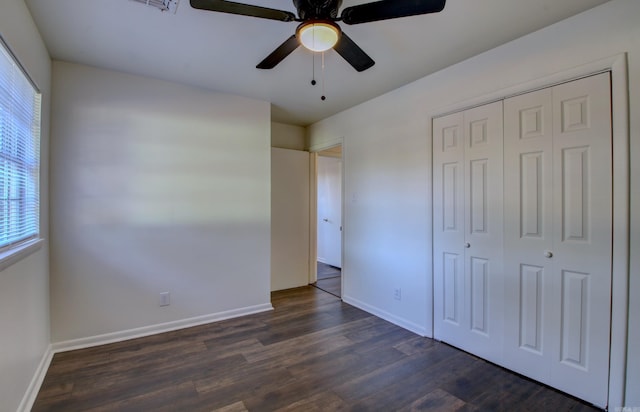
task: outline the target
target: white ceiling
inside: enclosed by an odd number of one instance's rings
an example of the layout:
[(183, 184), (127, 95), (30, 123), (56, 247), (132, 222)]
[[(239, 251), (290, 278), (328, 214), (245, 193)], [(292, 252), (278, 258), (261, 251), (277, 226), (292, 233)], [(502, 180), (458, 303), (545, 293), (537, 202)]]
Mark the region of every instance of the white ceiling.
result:
[[(272, 102), (272, 120), (289, 124), (307, 125), (499, 45), (603, 3), (609, 0), (448, 0), (444, 12), (350, 26), (342, 24), (343, 30), (376, 61), (376, 66), (359, 74), (332, 49), (325, 54), (324, 88), (327, 99), (322, 102), (322, 75), (319, 56), (315, 59), (317, 86), (311, 86), (313, 59), (311, 53), (300, 47), (273, 70), (259, 70), (254, 67), (296, 30), (296, 24), (192, 9), (188, 0), (181, 0), (175, 15), (129, 0), (25, 0), (41, 32), (52, 58), (168, 80), (226, 93), (241, 95)], [(246, 3), (296, 12), (291, 0), (245, 0)], [(364, 3), (369, 0), (343, 0), (343, 7)]]

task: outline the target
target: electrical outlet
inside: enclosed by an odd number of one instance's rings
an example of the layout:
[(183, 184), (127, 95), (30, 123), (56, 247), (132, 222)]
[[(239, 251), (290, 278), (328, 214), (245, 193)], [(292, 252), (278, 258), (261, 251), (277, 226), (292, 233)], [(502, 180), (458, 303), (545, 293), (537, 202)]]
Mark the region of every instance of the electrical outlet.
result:
[(394, 288), (394, 299), (397, 300), (401, 300), (401, 290), (400, 288), (396, 288), (395, 290)]
[(159, 306), (169, 306), (170, 304), (170, 293), (168, 292), (162, 292), (161, 294), (160, 292), (160, 297)]

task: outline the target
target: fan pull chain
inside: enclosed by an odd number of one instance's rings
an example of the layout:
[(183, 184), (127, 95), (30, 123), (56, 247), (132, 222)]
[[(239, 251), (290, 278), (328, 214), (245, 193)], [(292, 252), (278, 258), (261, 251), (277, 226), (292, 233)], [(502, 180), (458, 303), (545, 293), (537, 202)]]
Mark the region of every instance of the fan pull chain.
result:
[(326, 53), (322, 52), (321, 66), (322, 70), (322, 93), (321, 100), (326, 100), (325, 91), (325, 54)]
[[(326, 100), (325, 89), (325, 53), (321, 51), (321, 73), (322, 91), (321, 100)], [(312, 56), (312, 75), (311, 86), (315, 86), (317, 83), (315, 79), (315, 54), (317, 53), (313, 53)]]

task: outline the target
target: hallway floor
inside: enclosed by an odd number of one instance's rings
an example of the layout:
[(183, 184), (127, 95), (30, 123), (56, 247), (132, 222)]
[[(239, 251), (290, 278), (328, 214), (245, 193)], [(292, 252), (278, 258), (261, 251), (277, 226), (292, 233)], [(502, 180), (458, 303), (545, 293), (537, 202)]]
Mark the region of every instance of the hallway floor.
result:
[(341, 297), (341, 269), (336, 267), (319, 262), (317, 262), (317, 282), (312, 285), (337, 297)]

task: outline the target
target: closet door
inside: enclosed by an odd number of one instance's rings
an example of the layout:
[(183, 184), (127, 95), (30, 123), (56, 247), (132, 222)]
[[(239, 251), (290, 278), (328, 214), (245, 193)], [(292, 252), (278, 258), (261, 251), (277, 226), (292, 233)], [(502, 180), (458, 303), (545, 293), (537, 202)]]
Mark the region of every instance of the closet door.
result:
[(450, 342), (459, 342), (465, 339), (466, 331), (464, 310), (465, 279), (464, 275), (465, 261), (464, 257), (465, 251), (464, 174), (464, 148), (463, 113), (456, 113), (447, 116), (434, 119), (433, 126), (433, 164), (434, 268), (434, 338)]
[(503, 281), (503, 115), (502, 102), (496, 102), (469, 110), (464, 113), (465, 140), (465, 313), (468, 318), (468, 333), (463, 343), (464, 349), (496, 363), (502, 363), (504, 279)]
[(436, 338), (490, 360), (498, 362), (502, 361), (503, 316), (502, 311), (503, 294), (502, 249), (503, 223), (502, 209), (502, 149), (503, 145), (502, 102), (497, 102), (434, 120), (434, 298), (435, 308), (434, 333)]
[(505, 363), (509, 368), (542, 382), (549, 377), (553, 334), (546, 332), (558, 314), (548, 300), (553, 293), (553, 262), (547, 255), (553, 248), (553, 124), (552, 119), (553, 103), (552, 92), (549, 88), (505, 100), (504, 107), (505, 124), (504, 139), (505, 194), (504, 198), (505, 222), (504, 240), (505, 246)]
[(607, 400), (610, 318), (612, 224), (612, 185), (610, 83), (608, 74), (601, 74), (544, 90), (512, 98), (505, 101), (505, 200), (505, 366), (597, 405), (605, 407)]
[(555, 283), (551, 300), (556, 317), (551, 332), (555, 336), (551, 369), (551, 385), (600, 406), (605, 406), (607, 402), (610, 341), (612, 246), (612, 163), (610, 74), (604, 73), (553, 88), (554, 119), (553, 124), (554, 137), (553, 240), (553, 279)]

